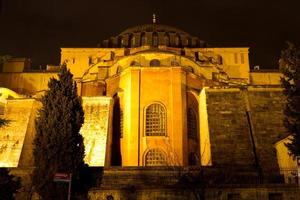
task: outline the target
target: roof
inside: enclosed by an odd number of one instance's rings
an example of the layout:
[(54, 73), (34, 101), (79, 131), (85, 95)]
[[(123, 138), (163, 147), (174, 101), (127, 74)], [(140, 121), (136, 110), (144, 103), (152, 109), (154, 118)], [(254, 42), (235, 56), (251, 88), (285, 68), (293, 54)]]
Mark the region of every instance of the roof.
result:
[(151, 46), (156, 47), (162, 45), (179, 48), (188, 47), (206, 47), (206, 43), (198, 38), (193, 36), (186, 32), (180, 29), (171, 26), (158, 24), (145, 24), (129, 28), (123, 31), (118, 35), (103, 41), (99, 46), (109, 48), (119, 48), (117, 47), (125, 48), (133, 48), (143, 46)]

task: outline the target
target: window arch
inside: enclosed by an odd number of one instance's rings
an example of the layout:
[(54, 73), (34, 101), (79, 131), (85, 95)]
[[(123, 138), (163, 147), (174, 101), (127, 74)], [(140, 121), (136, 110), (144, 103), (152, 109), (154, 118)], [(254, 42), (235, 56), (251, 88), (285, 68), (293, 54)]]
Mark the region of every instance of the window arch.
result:
[(160, 66), (160, 61), (158, 59), (154, 59), (150, 61), (150, 66)]
[(195, 139), (197, 139), (197, 118), (196, 113), (192, 108), (188, 108), (187, 117), (187, 124), (188, 138)]
[(158, 103), (155, 103), (150, 105), (146, 108), (145, 123), (145, 135), (148, 136), (166, 136), (166, 112), (165, 107)]
[(162, 166), (166, 165), (166, 158), (165, 154), (160, 150), (158, 149), (151, 149), (146, 153), (145, 158), (145, 166)]

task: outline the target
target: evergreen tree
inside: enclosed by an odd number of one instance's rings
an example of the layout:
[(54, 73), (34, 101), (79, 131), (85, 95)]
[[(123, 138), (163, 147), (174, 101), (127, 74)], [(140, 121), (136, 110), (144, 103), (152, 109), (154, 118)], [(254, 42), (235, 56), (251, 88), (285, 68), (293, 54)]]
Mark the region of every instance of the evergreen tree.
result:
[(281, 55), (280, 64), (280, 68), (283, 75), (281, 82), (284, 89), (284, 95), (286, 96), (287, 100), (284, 112), (285, 116), (284, 125), (289, 133), (293, 136), (290, 142), (285, 145), (288, 147), (290, 153), (295, 156), (300, 156), (300, 49), (293, 44), (288, 42), (288, 48), (282, 51)]
[(16, 177), (12, 175), (9, 175), (9, 173), (8, 169), (4, 168), (0, 168), (0, 200), (10, 200), (14, 199), (14, 194), (21, 186), (20, 182), (20, 178)]
[(43, 199), (62, 199), (66, 197), (67, 193), (67, 184), (63, 183), (57, 183), (53, 181), (54, 175), (56, 173), (72, 173), (73, 179), (74, 180), (78, 179), (79, 171), (84, 165), (83, 159), (84, 157), (84, 150), (83, 137), (79, 132), (84, 120), (84, 114), (80, 98), (77, 94), (77, 90), (76, 83), (72, 80), (73, 75), (69, 71), (66, 66), (62, 66), (57, 79), (51, 78), (48, 84), (49, 89), (41, 99), (42, 107), (38, 112), (38, 116), (36, 120), (36, 136), (34, 142), (34, 155), (35, 167), (32, 179), (35, 189)]

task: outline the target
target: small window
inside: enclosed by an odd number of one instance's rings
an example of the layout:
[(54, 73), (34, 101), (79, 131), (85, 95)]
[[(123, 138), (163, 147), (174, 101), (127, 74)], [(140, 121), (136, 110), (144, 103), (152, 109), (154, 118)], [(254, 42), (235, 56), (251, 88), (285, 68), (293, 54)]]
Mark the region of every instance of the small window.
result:
[(133, 35), (131, 38), (131, 47), (135, 47), (136, 45), (136, 39)]
[(164, 37), (164, 44), (167, 46), (169, 46), (170, 41), (170, 37), (166, 34)]
[(92, 57), (87, 58), (89, 59), (89, 65), (93, 64), (93, 60)]
[(145, 166), (162, 166), (166, 165), (166, 157), (162, 151), (158, 149), (152, 149), (148, 151), (145, 156)]
[(160, 61), (158, 59), (154, 59), (150, 61), (150, 66), (160, 66)]
[(241, 53), (241, 63), (244, 64), (244, 55), (245, 54)]
[(154, 103), (147, 107), (146, 111), (145, 122), (145, 130), (146, 136), (165, 136), (166, 134), (166, 113), (165, 108), (161, 105), (157, 103)]
[(158, 47), (158, 42), (159, 44), (158, 39), (158, 35), (155, 31), (153, 34), (152, 40), (154, 41), (152, 41), (153, 45), (153, 47)]
[(177, 35), (175, 38), (175, 45), (178, 46), (180, 45), (180, 37)]
[(75, 64), (75, 58), (73, 58), (72, 61), (73, 64)]
[(240, 200), (241, 198), (240, 194), (238, 193), (231, 193), (227, 195), (227, 199), (230, 200)]
[(234, 63), (237, 64), (238, 62), (238, 54), (236, 53), (234, 53)]
[(141, 38), (141, 46), (147, 45), (147, 38), (145, 34), (146, 33), (142, 33)]

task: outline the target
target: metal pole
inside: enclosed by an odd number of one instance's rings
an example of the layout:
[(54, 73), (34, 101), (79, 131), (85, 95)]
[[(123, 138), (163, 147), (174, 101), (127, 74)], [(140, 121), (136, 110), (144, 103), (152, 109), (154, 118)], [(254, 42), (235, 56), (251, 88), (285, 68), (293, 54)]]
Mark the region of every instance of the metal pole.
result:
[(71, 189), (72, 177), (72, 173), (70, 173), (69, 187), (68, 190), (68, 200), (72, 199), (71, 198)]

